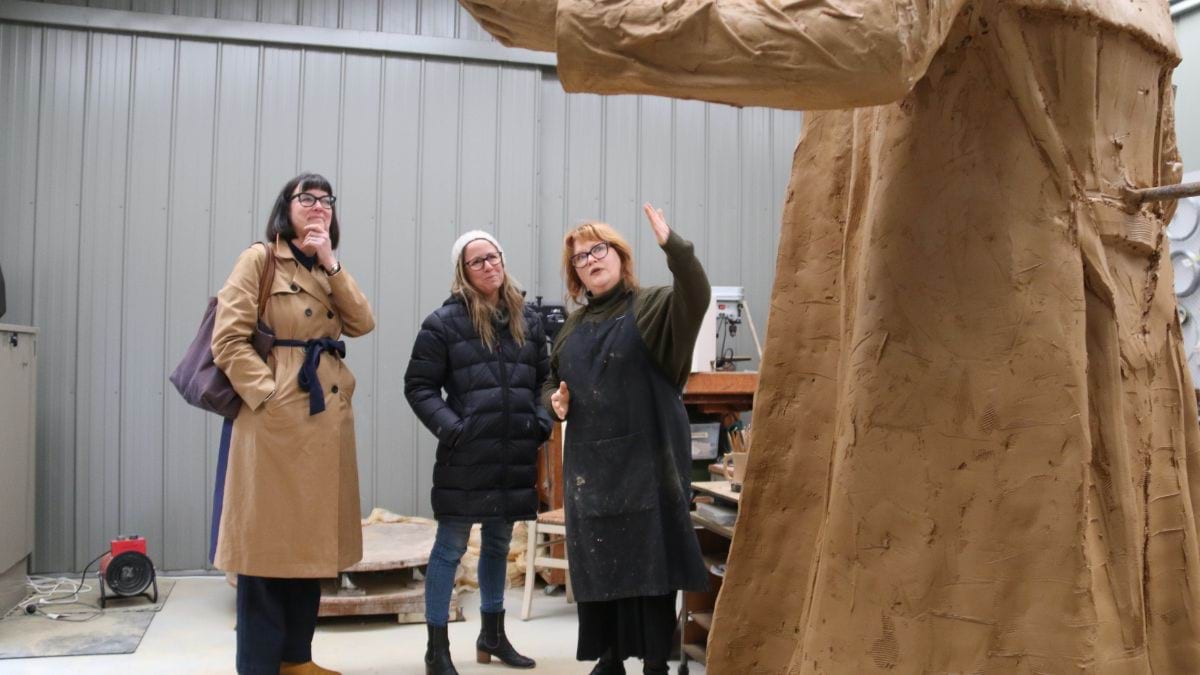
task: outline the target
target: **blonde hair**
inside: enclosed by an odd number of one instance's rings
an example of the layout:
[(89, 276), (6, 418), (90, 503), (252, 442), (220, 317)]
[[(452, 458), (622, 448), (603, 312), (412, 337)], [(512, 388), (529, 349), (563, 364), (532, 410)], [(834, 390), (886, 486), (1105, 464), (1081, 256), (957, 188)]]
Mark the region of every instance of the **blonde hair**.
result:
[[(489, 351), (494, 351), (497, 340), (495, 327), (492, 322), (492, 314), (496, 308), (476, 289), (469, 283), (465, 263), (466, 248), (464, 248), (455, 266), (455, 273), (451, 288), (451, 293), (462, 298), (476, 331)], [(499, 289), (498, 304), (506, 307), (509, 313), (509, 329), (518, 345), (524, 345), (526, 328), (524, 320), (524, 297), (518, 284), (508, 273), (506, 264), (503, 269), (504, 279)]]
[(611, 226), (600, 221), (590, 221), (578, 225), (565, 235), (562, 258), (563, 272), (567, 290), (568, 299), (582, 306), (586, 297), (586, 288), (576, 269), (571, 263), (575, 242), (592, 240), (605, 243), (618, 255), (621, 261), (621, 278), (627, 290), (635, 290), (639, 287), (636, 274), (633, 268), (633, 257), (631, 245)]

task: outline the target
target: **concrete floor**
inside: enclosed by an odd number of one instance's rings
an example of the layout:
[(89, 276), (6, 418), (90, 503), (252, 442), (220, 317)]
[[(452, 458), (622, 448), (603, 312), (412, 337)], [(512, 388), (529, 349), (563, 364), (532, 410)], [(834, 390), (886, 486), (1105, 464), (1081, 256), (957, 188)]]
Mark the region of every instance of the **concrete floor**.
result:
[[(180, 577), (169, 599), (151, 624), (136, 653), (125, 655), (8, 660), (0, 661), (0, 674), (156, 674), (186, 675), (235, 672), (234, 592), (221, 577)], [(460, 675), (514, 675), (519, 672), (571, 675), (588, 673), (592, 665), (574, 660), (577, 624), (575, 609), (560, 596), (548, 597), (539, 590), (534, 595), (533, 616), (527, 623), (520, 620), (521, 589), (511, 589), (506, 595), (507, 632), (514, 645), (539, 663), (534, 671), (511, 670), (495, 661), (488, 666), (475, 663), (474, 640), (478, 633), (478, 593), (462, 596), (467, 621), (450, 624), (451, 651)], [(426, 630), (424, 624), (400, 625), (387, 621), (349, 622), (341, 619), (319, 623), (313, 644), (315, 662), (350, 675), (385, 673), (392, 675), (422, 675)], [(625, 664), (629, 675), (641, 672), (640, 662), (632, 659)], [(690, 675), (705, 675), (704, 667), (691, 662)], [(671, 662), (671, 671), (675, 674), (678, 662)]]

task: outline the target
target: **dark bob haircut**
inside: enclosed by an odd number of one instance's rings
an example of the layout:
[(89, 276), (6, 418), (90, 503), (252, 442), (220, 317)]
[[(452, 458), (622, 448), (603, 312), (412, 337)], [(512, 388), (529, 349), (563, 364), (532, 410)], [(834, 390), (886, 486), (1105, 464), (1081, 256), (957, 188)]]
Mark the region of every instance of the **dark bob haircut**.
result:
[[(330, 183), (323, 175), (312, 173), (302, 173), (286, 183), (278, 195), (269, 217), (265, 235), (267, 241), (272, 242), (278, 237), (285, 240), (295, 239), (296, 235), (290, 219), (291, 198), (297, 187), (302, 191), (313, 189), (322, 190), (330, 195), (335, 195)], [(333, 249), (339, 248), (340, 232), (336, 204), (332, 210), (329, 230), (330, 242)]]

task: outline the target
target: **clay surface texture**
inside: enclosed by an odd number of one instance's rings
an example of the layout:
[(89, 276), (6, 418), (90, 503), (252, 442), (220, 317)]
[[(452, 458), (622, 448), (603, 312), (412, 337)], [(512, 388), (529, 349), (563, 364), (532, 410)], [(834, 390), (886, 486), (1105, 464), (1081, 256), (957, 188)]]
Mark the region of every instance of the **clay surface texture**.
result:
[[(1183, 355), (1164, 228), (1174, 208), (1170, 202), (1125, 208), (1120, 190), (1175, 183), (1182, 171), (1174, 143), (1171, 71), (1180, 59), (1165, 0), (814, 0), (805, 3), (776, 0), (462, 0), (481, 23), (508, 44), (542, 49), (553, 30), (561, 80), (568, 91), (651, 94), (807, 110), (784, 212), (767, 343), (755, 408), (752, 452), (725, 583), (719, 599), (708, 653), (711, 673), (1200, 673), (1200, 557), (1194, 508), (1200, 499), (1196, 397)], [(555, 26), (527, 26), (553, 5)]]

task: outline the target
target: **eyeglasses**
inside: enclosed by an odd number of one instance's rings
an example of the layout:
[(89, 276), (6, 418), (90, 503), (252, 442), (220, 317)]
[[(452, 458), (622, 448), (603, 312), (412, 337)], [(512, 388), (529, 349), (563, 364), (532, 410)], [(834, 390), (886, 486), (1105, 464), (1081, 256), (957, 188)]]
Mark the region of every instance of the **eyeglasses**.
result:
[(307, 208), (313, 206), (318, 202), (327, 209), (331, 209), (336, 201), (337, 197), (330, 195), (319, 197), (307, 192), (302, 192), (292, 196), (291, 199), (296, 199), (303, 206)]
[(591, 247), (588, 251), (575, 254), (570, 257), (571, 264), (576, 268), (581, 268), (587, 265), (589, 255), (593, 259), (597, 261), (604, 259), (609, 252), (611, 246), (606, 242), (601, 242)]
[(503, 263), (502, 254), (494, 253), (475, 258), (465, 263), (471, 270), (479, 271), (484, 268), (485, 263), (494, 267), (498, 267)]

